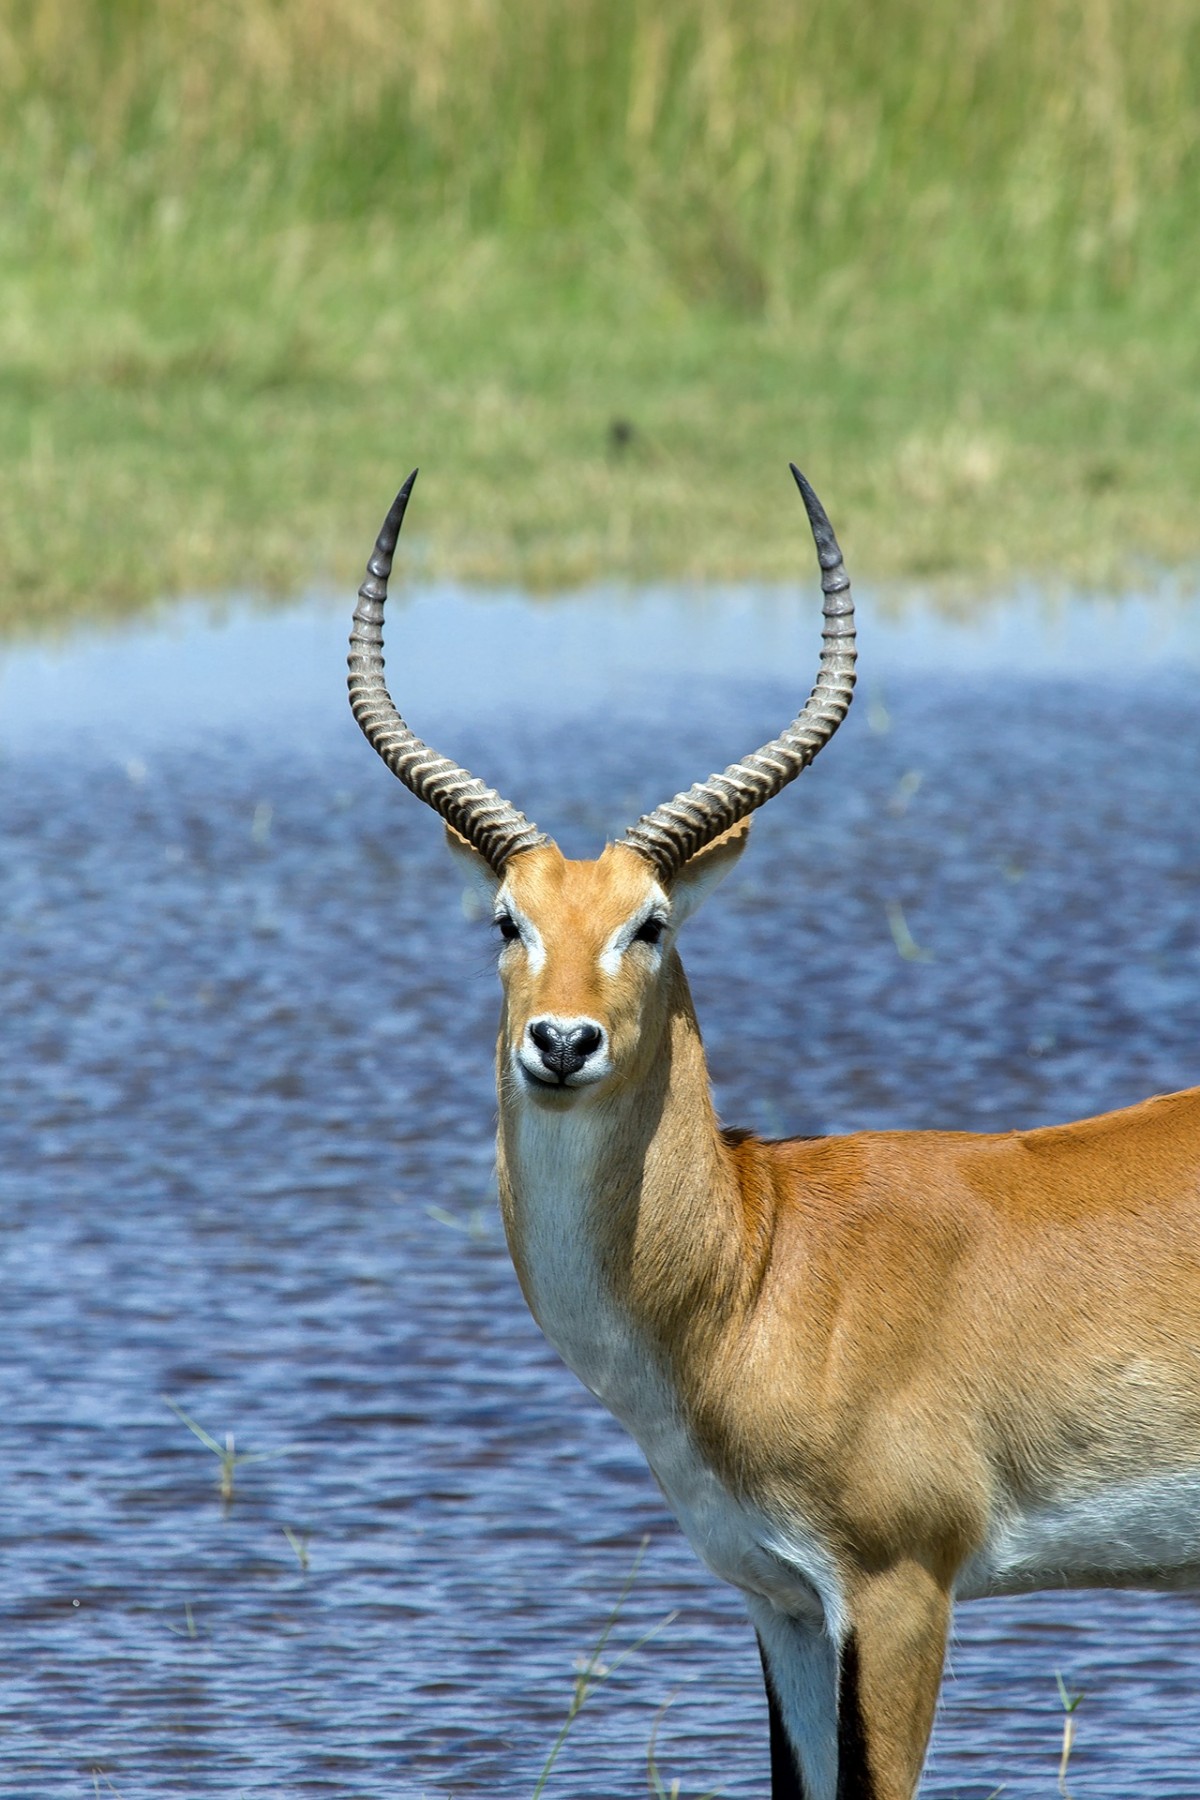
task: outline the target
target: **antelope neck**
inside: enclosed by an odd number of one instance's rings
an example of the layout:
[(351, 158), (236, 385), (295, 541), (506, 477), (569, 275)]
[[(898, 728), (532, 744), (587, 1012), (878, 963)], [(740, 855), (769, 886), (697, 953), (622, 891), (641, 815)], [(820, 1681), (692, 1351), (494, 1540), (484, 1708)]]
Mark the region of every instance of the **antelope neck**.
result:
[(710, 1335), (738, 1328), (738, 1290), (753, 1286), (756, 1274), (747, 1271), (738, 1183), (712, 1107), (701, 1039), (683, 971), (675, 958), (663, 1031), (644, 1079), (615, 1082), (608, 1092), (551, 1110), (522, 1094), (505, 1070), (504, 1032), (501, 1036), (498, 1168), (502, 1212), (514, 1265), (534, 1317), (580, 1379), (628, 1423), (641, 1362), (648, 1356), (659, 1365), (706, 1354)]

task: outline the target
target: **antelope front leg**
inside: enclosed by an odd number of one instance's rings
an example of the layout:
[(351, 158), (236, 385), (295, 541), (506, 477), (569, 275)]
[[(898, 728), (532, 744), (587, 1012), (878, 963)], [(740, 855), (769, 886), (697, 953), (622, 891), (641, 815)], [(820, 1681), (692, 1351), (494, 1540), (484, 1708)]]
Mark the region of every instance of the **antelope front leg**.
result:
[(838, 1760), (837, 1712), (838, 1700), (838, 1656), (836, 1644), (819, 1618), (804, 1621), (784, 1613), (766, 1600), (747, 1595), (748, 1609), (757, 1631), (769, 1709), (772, 1800), (837, 1800)]
[(750, 1604), (763, 1656), (771, 1723), (772, 1800), (914, 1800), (937, 1704), (951, 1607), (946, 1591), (921, 1564), (907, 1562), (856, 1580), (848, 1597), (847, 1629), (839, 1643), (821, 1627), (791, 1618), (762, 1602)]
[(916, 1794), (931, 1732), (941, 1682), (951, 1607), (947, 1589), (919, 1562), (905, 1561), (856, 1581), (849, 1595), (849, 1628), (841, 1644), (838, 1719), (839, 1768), (836, 1800), (910, 1800)]

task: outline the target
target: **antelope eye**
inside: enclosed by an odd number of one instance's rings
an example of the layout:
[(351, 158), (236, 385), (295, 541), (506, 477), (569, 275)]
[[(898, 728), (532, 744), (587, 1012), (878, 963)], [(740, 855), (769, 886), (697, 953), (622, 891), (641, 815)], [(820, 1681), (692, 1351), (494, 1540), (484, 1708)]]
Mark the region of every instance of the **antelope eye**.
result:
[(658, 917), (652, 916), (645, 920), (635, 933), (632, 941), (646, 943), (652, 945), (658, 944), (665, 929), (666, 922)]
[(513, 942), (520, 938), (520, 930), (512, 916), (507, 913), (500, 913), (495, 918), (493, 922), (501, 937), (506, 942)]

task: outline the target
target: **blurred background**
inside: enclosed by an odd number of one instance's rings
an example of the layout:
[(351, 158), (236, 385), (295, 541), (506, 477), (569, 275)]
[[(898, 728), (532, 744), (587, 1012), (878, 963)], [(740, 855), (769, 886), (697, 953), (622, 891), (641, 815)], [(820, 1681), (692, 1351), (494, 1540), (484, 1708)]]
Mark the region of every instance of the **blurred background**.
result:
[(127, 608), (158, 595), (347, 582), (396, 483), (415, 461), (431, 471), (410, 547), (432, 574), (551, 587), (614, 574), (792, 575), (797, 527), (784, 462), (794, 456), (816, 479), (860, 570), (981, 589), (1020, 573), (1118, 584), (1134, 560), (1173, 565), (1195, 558), (1194, 495), (1200, 480), (1200, 14), (1191, 0), (983, 0), (967, 9), (936, 0), (458, 0), (0, 0), (0, 434), (7, 474), (0, 502), (0, 608), (15, 629), (66, 610)]

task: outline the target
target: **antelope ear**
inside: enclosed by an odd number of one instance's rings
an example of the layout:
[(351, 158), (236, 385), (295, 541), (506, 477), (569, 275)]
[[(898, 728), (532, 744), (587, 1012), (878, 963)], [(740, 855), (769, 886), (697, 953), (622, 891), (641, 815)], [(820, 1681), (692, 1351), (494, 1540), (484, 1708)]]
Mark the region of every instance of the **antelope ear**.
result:
[(501, 881), (486, 859), (460, 834), (447, 823), (444, 828), (446, 846), (457, 863), (465, 881), (464, 908), (477, 914), (482, 911), (490, 916)]
[(748, 842), (751, 820), (745, 819), (735, 824), (683, 864), (671, 885), (670, 894), (673, 925), (681, 924), (697, 910), (709, 893), (735, 866)]

